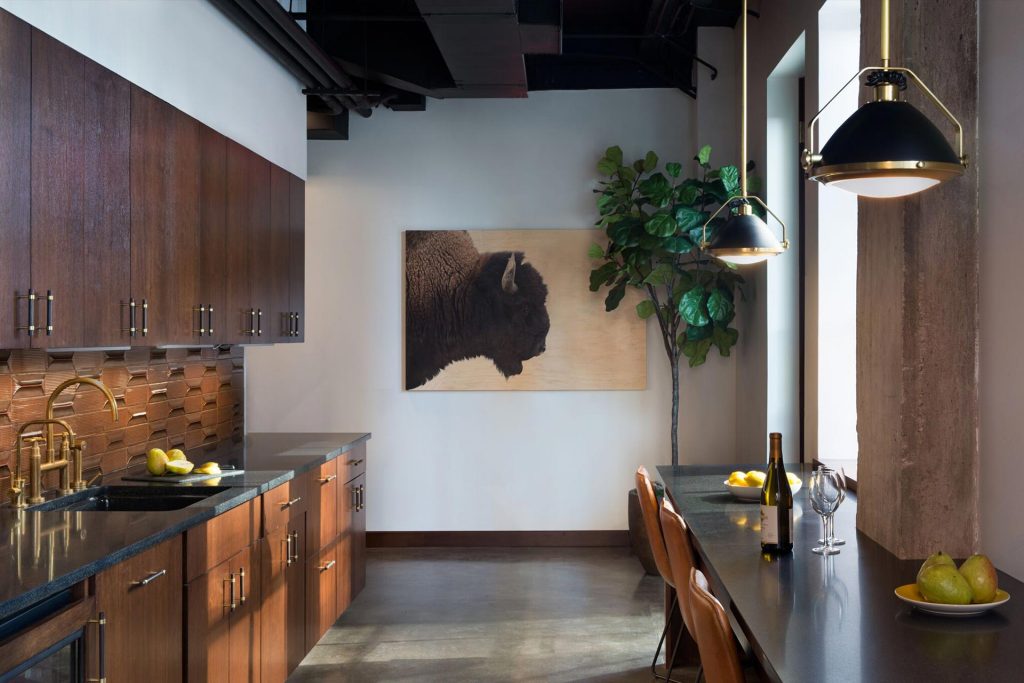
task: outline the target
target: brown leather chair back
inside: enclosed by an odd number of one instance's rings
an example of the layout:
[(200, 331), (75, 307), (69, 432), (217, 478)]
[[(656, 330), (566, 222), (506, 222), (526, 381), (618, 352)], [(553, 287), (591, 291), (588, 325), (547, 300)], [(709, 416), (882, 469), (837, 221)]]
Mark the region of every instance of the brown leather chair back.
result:
[(698, 646), (701, 663), (707, 683), (744, 683), (744, 677), (731, 627), (723, 607), (720, 603), (710, 592), (706, 578), (698, 569), (692, 567), (689, 585), (689, 607), (694, 627), (693, 634)]
[(675, 511), (669, 500), (665, 499), (662, 504), (660, 511), (661, 525), (668, 558), (673, 578), (677, 591), (680, 611), (687, 629), (692, 635), (694, 627), (689, 609), (689, 593), (688, 588), (691, 570), (696, 566), (695, 556), (684, 520)]
[(635, 477), (637, 490), (644, 524), (657, 568), (664, 581), (670, 585), (675, 587), (660, 524), (657, 499), (651, 481), (645, 468), (642, 466), (637, 469)]

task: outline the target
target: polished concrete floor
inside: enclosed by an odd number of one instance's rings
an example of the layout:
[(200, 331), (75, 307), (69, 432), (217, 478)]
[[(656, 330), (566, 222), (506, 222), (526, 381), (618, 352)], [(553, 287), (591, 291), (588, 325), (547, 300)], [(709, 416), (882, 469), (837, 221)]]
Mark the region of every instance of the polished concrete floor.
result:
[[(370, 551), (367, 588), (310, 653), (289, 680), (293, 683), (400, 681), (487, 682), (496, 681), (592, 681), (617, 682), (652, 681), (648, 667), (662, 627), (662, 581), (644, 574), (637, 560), (624, 549), (382, 549)], [(689, 668), (672, 677), (691, 682), (695, 672)]]

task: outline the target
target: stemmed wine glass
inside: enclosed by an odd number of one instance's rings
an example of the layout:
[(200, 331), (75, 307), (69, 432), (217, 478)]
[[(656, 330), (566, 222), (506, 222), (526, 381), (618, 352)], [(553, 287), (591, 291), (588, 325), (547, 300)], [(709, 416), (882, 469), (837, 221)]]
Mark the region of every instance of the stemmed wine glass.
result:
[[(828, 517), (827, 529), (823, 537), (816, 540), (820, 544), (825, 544), (827, 539), (831, 538), (831, 545), (836, 546), (845, 545), (846, 541), (835, 536), (834, 529), (834, 515)], [(837, 509), (845, 499), (847, 490), (846, 477), (844, 468), (840, 467), (836, 477), (840, 492), (840, 499), (836, 506)]]
[(808, 489), (808, 496), (814, 511), (822, 517), (823, 533), (825, 540), (822, 545), (812, 548), (812, 552), (823, 555), (831, 555), (841, 552), (832, 544), (829, 532), (829, 520), (841, 501), (842, 492), (835, 471), (824, 467), (820, 467), (811, 473)]

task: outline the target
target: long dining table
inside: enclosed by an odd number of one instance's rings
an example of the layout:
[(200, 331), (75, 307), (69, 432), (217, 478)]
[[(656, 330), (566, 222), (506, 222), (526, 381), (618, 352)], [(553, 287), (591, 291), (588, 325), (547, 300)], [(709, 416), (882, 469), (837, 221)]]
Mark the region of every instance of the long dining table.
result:
[[(723, 484), (731, 470), (763, 469), (764, 466), (663, 466), (658, 468), (666, 492), (688, 526), (700, 564), (708, 577), (714, 593), (728, 610), (740, 637), (749, 642), (754, 663), (769, 680), (790, 682), (861, 681), (888, 683), (919, 681), (1024, 681), (1024, 584), (999, 571), (999, 586), (1011, 595), (1010, 601), (981, 616), (966, 618), (937, 617), (916, 610), (897, 599), (894, 588), (914, 581), (921, 561), (900, 559), (856, 529), (857, 496), (851, 492), (835, 514), (835, 535), (846, 541), (839, 554), (825, 557), (811, 553), (822, 533), (821, 518), (811, 509), (805, 484), (794, 497), (794, 547), (792, 553), (775, 556), (761, 554), (759, 505), (734, 499)], [(806, 483), (811, 468), (793, 464), (786, 467)]]

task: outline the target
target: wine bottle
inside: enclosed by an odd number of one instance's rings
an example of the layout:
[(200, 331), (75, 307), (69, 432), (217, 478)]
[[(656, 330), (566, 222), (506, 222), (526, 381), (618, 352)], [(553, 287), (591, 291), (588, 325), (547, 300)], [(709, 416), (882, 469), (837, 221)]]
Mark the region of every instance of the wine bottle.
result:
[(782, 434), (772, 432), (769, 436), (769, 463), (766, 478), (762, 489), (760, 514), (761, 524), (761, 547), (763, 552), (776, 553), (791, 552), (793, 545), (793, 496), (782, 459)]

